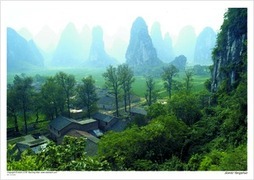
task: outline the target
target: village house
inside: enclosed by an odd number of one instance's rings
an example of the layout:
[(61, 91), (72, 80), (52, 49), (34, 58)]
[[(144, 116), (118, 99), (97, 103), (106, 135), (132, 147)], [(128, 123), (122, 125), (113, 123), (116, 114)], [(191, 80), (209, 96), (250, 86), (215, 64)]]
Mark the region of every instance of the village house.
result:
[(119, 119), (113, 116), (108, 115), (98, 112), (92, 115), (92, 117), (93, 119), (98, 120), (99, 124), (99, 128), (104, 131), (106, 131), (116, 123), (117, 123)]
[(106, 95), (104, 96), (99, 98), (98, 103), (97, 101), (97, 105), (99, 109), (108, 110), (114, 110), (115, 108), (114, 101), (115, 101), (114, 97)]
[(96, 155), (98, 149), (98, 145), (99, 139), (91, 134), (87, 132), (83, 131), (76, 130), (72, 129), (74, 130), (70, 130), (66, 135), (74, 137), (78, 137), (79, 138), (81, 137), (86, 138), (86, 145), (85, 150), (87, 153), (87, 155), (92, 156)]
[(89, 131), (98, 129), (98, 121), (91, 119), (83, 120), (79, 121), (61, 116), (59, 116), (59, 117), (51, 121), (49, 125), (50, 137), (59, 144), (62, 142), (64, 135), (65, 135), (71, 130)]
[(44, 136), (40, 136), (26, 135), (19, 139), (22, 139), (22, 141), (17, 142), (16, 145), (17, 148), (20, 153), (21, 153), (26, 150), (29, 149), (31, 149), (34, 153), (38, 153), (42, 151), (46, 146), (49, 142), (49, 139)]
[(131, 107), (130, 114), (132, 117), (139, 116), (146, 116), (147, 115), (147, 111), (143, 108), (141, 108), (133, 107), (132, 109)]
[(130, 123), (130, 120), (126, 118), (127, 119), (120, 119), (112, 126), (107, 129), (107, 131), (121, 132), (126, 129), (127, 125)]
[[(96, 92), (98, 96), (98, 100), (97, 105), (99, 109), (106, 110), (115, 110), (115, 99), (114, 95), (110, 94), (107, 89), (102, 89), (98, 88), (97, 87)], [(138, 96), (132, 95), (131, 94), (130, 100), (131, 98), (131, 103), (136, 103), (140, 101), (140, 98)], [(119, 107), (123, 107), (124, 105), (124, 101), (122, 100), (123, 101), (119, 101), (118, 104)], [(128, 99), (127, 98), (127, 103), (129, 103)]]
[(113, 110), (114, 108), (114, 99), (113, 95), (109, 94), (107, 89), (103, 88), (97, 88), (96, 91), (96, 93), (98, 97), (97, 105), (99, 109), (108, 110)]

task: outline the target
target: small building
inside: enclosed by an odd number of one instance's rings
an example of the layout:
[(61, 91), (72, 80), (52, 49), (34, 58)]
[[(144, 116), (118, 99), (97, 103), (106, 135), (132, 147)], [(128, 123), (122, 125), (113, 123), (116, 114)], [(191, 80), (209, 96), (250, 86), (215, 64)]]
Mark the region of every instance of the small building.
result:
[(34, 136), (30, 135), (27, 135), (22, 137), (22, 141), (16, 143), (16, 146), (20, 153), (21, 153), (26, 150), (29, 149), (31, 149), (34, 153), (38, 153), (42, 151), (47, 145), (49, 143), (49, 139), (44, 136), (38, 136), (36, 139)]
[(73, 129), (76, 130), (85, 131), (89, 131), (93, 130), (98, 129), (98, 121), (91, 119), (83, 120), (79, 121), (61, 116), (58, 117), (50, 122), (49, 127), (50, 135), (52, 139), (58, 143), (61, 143), (63, 139), (64, 135), (66, 135), (69, 131)]
[(89, 156), (93, 156), (97, 154), (98, 146), (99, 139), (96, 137), (87, 132), (83, 131), (76, 130), (72, 129), (74, 130), (69, 131), (66, 135), (74, 137), (82, 137), (86, 138), (86, 145), (85, 150)]
[(147, 111), (145, 109), (141, 108), (139, 108), (133, 107), (130, 111), (130, 115), (133, 116), (138, 116), (136, 115), (142, 116), (146, 116), (147, 115)]
[(99, 109), (107, 110), (111, 110), (115, 109), (114, 100), (115, 102), (114, 97), (107, 95), (104, 96), (99, 98), (98, 102), (97, 103)]
[(93, 119), (98, 120), (99, 124), (99, 128), (104, 131), (106, 131), (115, 124), (118, 120), (119, 119), (113, 116), (108, 115), (98, 112), (92, 115), (92, 117)]
[(130, 123), (130, 120), (126, 118), (127, 119), (120, 119), (112, 126), (108, 129), (108, 131), (121, 132), (126, 129), (127, 125)]
[[(114, 95), (109, 92), (108, 89), (103, 89), (97, 88), (96, 90), (98, 97), (97, 105), (99, 109), (104, 110), (115, 110), (115, 99)], [(137, 96), (131, 95), (131, 97), (130, 98), (132, 103), (136, 103), (140, 101), (140, 98)], [(119, 99), (118, 105), (119, 107), (123, 107), (124, 105), (124, 100), (120, 101)], [(128, 100), (127, 98), (127, 102), (128, 104)]]

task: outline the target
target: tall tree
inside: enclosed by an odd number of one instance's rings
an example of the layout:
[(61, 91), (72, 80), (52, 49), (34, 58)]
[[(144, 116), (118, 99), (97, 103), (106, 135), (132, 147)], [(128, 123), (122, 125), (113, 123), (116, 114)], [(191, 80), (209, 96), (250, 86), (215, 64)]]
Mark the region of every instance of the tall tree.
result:
[(40, 92), (36, 92), (34, 93), (33, 94), (32, 98), (32, 102), (34, 109), (34, 110), (36, 114), (36, 123), (38, 123), (39, 119), (39, 114), (42, 108), (42, 103), (41, 94)]
[(73, 75), (69, 75), (63, 72), (60, 72), (56, 74), (56, 78), (57, 82), (63, 89), (66, 99), (68, 115), (69, 118), (71, 116), (70, 109), (70, 97), (74, 94), (75, 82), (76, 84), (75, 77)]
[(157, 94), (155, 90), (155, 83), (153, 78), (149, 76), (149, 77), (146, 78), (146, 89), (145, 98), (147, 102), (147, 103), (150, 107), (152, 104), (152, 103), (156, 102), (157, 98)]
[(97, 108), (97, 104), (98, 98), (96, 92), (95, 81), (91, 76), (87, 77), (82, 79), (82, 84), (78, 86), (78, 97), (81, 101), (81, 104), (85, 107), (87, 108), (87, 115), (90, 119), (91, 115), (91, 113), (95, 111)]
[(184, 79), (186, 87), (186, 92), (189, 93), (190, 93), (191, 89), (193, 85), (192, 86), (193, 77), (194, 73), (193, 70), (186, 70), (185, 73), (185, 78)]
[(32, 83), (33, 81), (31, 77), (26, 77), (24, 74), (20, 76), (16, 75), (14, 78), (13, 85), (13, 87), (15, 91), (16, 97), (18, 101), (18, 105), (20, 105), (23, 115), (23, 119), (25, 123), (25, 132), (27, 135), (27, 112), (30, 110), (31, 106), (32, 96), (33, 90)]
[(56, 79), (55, 77), (48, 77), (43, 85), (41, 89), (42, 104), (42, 110), (46, 115), (46, 116), (52, 120), (64, 111), (64, 107), (65, 99), (62, 94), (63, 94), (63, 91), (61, 87), (57, 84)]
[(177, 75), (176, 74), (180, 71), (173, 65), (169, 65), (168, 67), (164, 67), (163, 70), (162, 78), (165, 82), (164, 81), (164, 85), (168, 93), (169, 99), (171, 98), (172, 93), (172, 89), (173, 77)]
[(19, 108), (19, 103), (17, 95), (13, 85), (11, 84), (9, 84), (7, 90), (7, 117), (10, 117), (14, 119), (14, 124), (16, 133), (17, 132), (19, 132), (18, 121), (18, 114), (19, 110), (20, 106)]
[(129, 67), (127, 64), (123, 64), (118, 66), (118, 70), (120, 74), (120, 79), (124, 94), (123, 93), (124, 97), (125, 112), (127, 112), (127, 103), (129, 107), (129, 112), (131, 108), (131, 92), (132, 84), (135, 80), (133, 76), (134, 76), (133, 72)]
[(103, 76), (105, 79), (105, 84), (108, 89), (114, 94), (115, 99), (116, 115), (119, 116), (119, 106), (118, 104), (120, 91), (121, 83), (119, 76), (119, 69), (110, 65), (107, 69)]

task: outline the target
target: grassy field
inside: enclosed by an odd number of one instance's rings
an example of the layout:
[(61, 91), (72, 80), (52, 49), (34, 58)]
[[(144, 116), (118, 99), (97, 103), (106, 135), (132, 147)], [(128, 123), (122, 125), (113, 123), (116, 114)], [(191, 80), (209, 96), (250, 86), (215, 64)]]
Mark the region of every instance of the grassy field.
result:
[[(136, 95), (143, 97), (146, 91), (146, 85), (145, 78), (141, 76), (135, 76), (135, 81), (133, 84), (133, 90)], [(195, 92), (197, 92), (201, 91), (205, 89), (204, 84), (205, 81), (211, 77), (207, 76), (202, 76), (194, 75), (193, 78), (193, 86), (192, 90)], [(162, 98), (166, 96), (168, 96), (164, 87), (164, 83), (161, 78), (155, 78), (156, 89), (159, 93), (159, 97)], [(183, 82), (184, 78), (184, 73), (180, 73), (173, 79), (180, 82)]]
[[(26, 72), (27, 77), (28, 76), (34, 76), (38, 74), (42, 76), (53, 76), (57, 73), (61, 71), (65, 72), (66, 73), (74, 75), (77, 82), (80, 82), (82, 78), (91, 75), (95, 80), (96, 86), (100, 87), (104, 87), (104, 83), (105, 83), (104, 79), (102, 75), (106, 70), (104, 69), (96, 68), (92, 69), (92, 68), (87, 69), (83, 68), (63, 68), (59, 69), (53, 68), (55, 69), (43, 69), (34, 71)], [(133, 84), (133, 91), (137, 96), (144, 97), (144, 96), (146, 89), (145, 77), (141, 76), (135, 76), (135, 81)], [(201, 91), (204, 89), (204, 85), (203, 85), (206, 80), (209, 79), (209, 76), (200, 76), (194, 75), (193, 78), (193, 91)], [(161, 98), (167, 96), (166, 92), (164, 88), (163, 82), (161, 78), (155, 78), (156, 86), (157, 91), (158, 91)], [(7, 83), (12, 83), (14, 78), (14, 76), (18, 73), (8, 73), (7, 78)], [(184, 73), (179, 73), (174, 79), (183, 83)], [(20, 75), (20, 73), (17, 74)]]
[[(61, 71), (65, 72), (66, 73), (74, 75), (76, 80), (80, 82), (82, 78), (87, 76), (91, 74), (96, 81), (96, 85), (100, 85), (104, 83), (104, 81), (102, 75), (105, 71), (106, 70), (97, 68), (93, 69), (89, 68), (90, 69), (78, 68), (50, 68), (48, 69), (44, 69), (33, 71), (31, 71), (24, 73), (28, 76), (34, 76), (37, 74), (41, 75), (42, 76), (53, 76), (57, 73)], [(7, 74), (7, 83), (12, 83), (15, 75), (17, 74), (19, 75), (22, 73), (11, 72)]]

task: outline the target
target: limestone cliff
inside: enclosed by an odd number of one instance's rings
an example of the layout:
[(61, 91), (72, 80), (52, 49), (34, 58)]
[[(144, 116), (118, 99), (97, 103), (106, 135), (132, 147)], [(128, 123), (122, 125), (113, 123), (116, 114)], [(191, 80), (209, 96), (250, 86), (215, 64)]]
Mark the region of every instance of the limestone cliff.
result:
[(103, 31), (101, 27), (99, 26), (97, 26), (93, 28), (92, 33), (92, 42), (91, 44), (89, 56), (87, 64), (88, 65), (95, 67), (105, 67), (109, 65), (113, 65), (116, 64), (116, 60), (109, 56), (106, 52), (104, 46), (103, 35)]
[(178, 69), (178, 70), (183, 71), (185, 70), (187, 59), (184, 55), (179, 55), (181, 56), (175, 57), (175, 59), (171, 62), (169, 63), (173, 65)]
[(195, 49), (194, 58), (194, 62), (195, 64), (204, 65), (211, 65), (212, 63), (212, 58), (211, 53), (213, 48), (214, 48), (216, 40), (216, 34), (212, 28), (211, 27), (207, 27), (203, 29), (202, 32), (198, 35), (196, 44)]
[(230, 8), (225, 15), (223, 25), (221, 26), (221, 30), (217, 38), (216, 46), (213, 51), (213, 58), (214, 64), (212, 68), (212, 72), (211, 91), (213, 92), (217, 91), (222, 82), (226, 82), (225, 87), (229, 90), (238, 84), (241, 79), (241, 74), (247, 72), (247, 61), (246, 63), (247, 57), (247, 8)]
[(156, 49), (157, 55), (160, 60), (167, 63), (173, 60), (174, 58), (172, 43), (171, 36), (170, 38), (169, 33), (166, 33), (163, 39), (162, 34), (159, 22), (155, 22), (152, 26), (150, 35), (151, 33), (152, 42), (154, 46)]
[(65, 28), (62, 33), (52, 59), (51, 65), (53, 66), (62, 67), (75, 67), (80, 65), (83, 59), (82, 58), (82, 54), (84, 53), (82, 49), (80, 38), (79, 34), (74, 24), (73, 23), (69, 23)]
[(126, 63), (130, 65), (131, 67), (144, 66), (148, 67), (155, 66), (161, 63), (162, 62), (158, 59), (156, 50), (153, 45), (151, 38), (148, 33), (148, 29), (146, 23), (142, 17), (138, 17), (134, 22), (131, 29), (130, 39), (128, 47), (126, 53), (125, 58), (126, 56)]
[(193, 27), (189, 25), (184, 27), (180, 30), (175, 46), (174, 47), (174, 51), (176, 56), (183, 55), (187, 58), (188, 63), (193, 63), (194, 61), (194, 54), (196, 42), (196, 35), (194, 27)]

